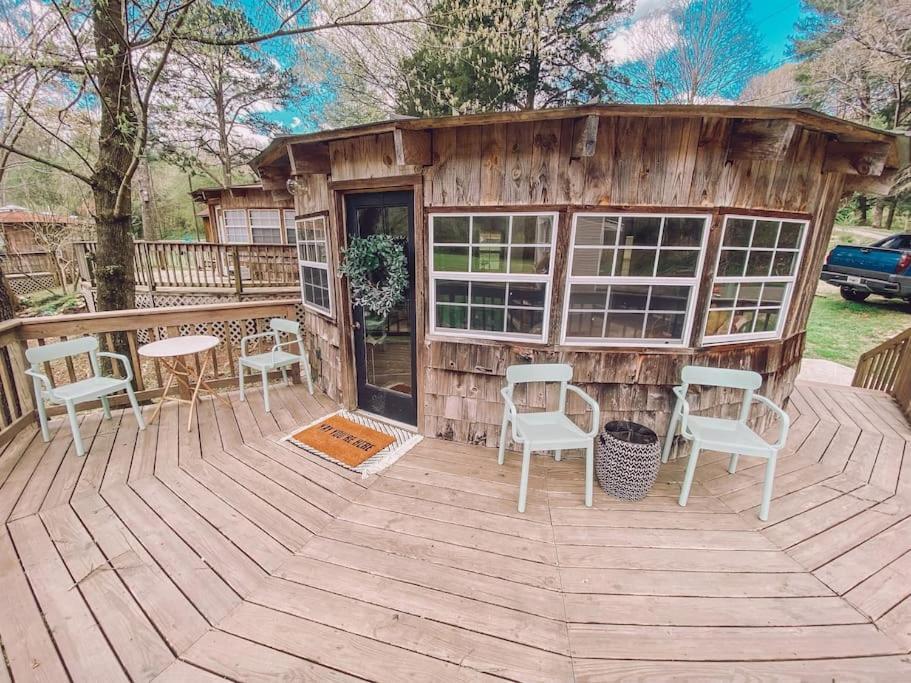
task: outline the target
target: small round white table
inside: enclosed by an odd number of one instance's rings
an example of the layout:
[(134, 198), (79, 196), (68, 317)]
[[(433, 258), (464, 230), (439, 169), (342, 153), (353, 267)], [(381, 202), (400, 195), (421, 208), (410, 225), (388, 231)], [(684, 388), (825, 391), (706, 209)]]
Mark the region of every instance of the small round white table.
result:
[[(205, 354), (203, 363), (197, 374), (183, 361), (183, 357), (206, 352), (220, 345), (220, 338), (209, 335), (190, 335), (159, 340), (140, 346), (137, 350), (140, 356), (160, 360), (170, 371), (158, 404), (149, 421), (154, 422), (166, 400), (191, 404), (186, 430), (190, 431), (193, 414), (198, 395), (202, 391), (214, 396), (227, 404), (226, 399), (211, 388), (204, 378), (209, 362), (209, 354)], [(190, 400), (167, 395), (175, 380), (191, 395)]]

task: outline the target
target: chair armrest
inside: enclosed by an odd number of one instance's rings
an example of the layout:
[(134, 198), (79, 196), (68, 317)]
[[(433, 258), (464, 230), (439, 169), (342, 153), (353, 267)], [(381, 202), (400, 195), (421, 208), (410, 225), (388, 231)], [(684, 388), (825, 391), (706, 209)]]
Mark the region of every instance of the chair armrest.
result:
[(131, 365), (128, 358), (125, 355), (116, 353), (100, 351), (96, 354), (100, 357), (105, 357), (119, 360), (122, 364), (126, 373), (126, 381), (132, 382), (133, 378), (133, 373)]
[(25, 369), (25, 374), (31, 377), (40, 381), (44, 386), (47, 393), (50, 394), (53, 390), (53, 386), (49, 378), (44, 374), (34, 370), (30, 369)]
[(786, 412), (769, 399), (761, 395), (754, 394), (752, 398), (755, 402), (763, 403), (775, 413), (778, 419), (780, 427), (779, 439), (774, 446), (777, 449), (782, 448), (785, 444), (788, 435), (790, 419)]
[(283, 347), (293, 345), (299, 345), (298, 352), (298, 357), (302, 356), (300, 346), (302, 346), (302, 341), (298, 339), (292, 339), (292, 340), (273, 345), (271, 351), (271, 361), (274, 365), (275, 361), (275, 354)]
[(516, 423), (517, 409), (512, 399), (510, 387), (507, 386), (501, 389), (501, 394), (504, 400), (506, 409), (509, 413), (513, 439), (516, 443), (520, 441), (516, 429)]
[(592, 411), (592, 427), (590, 431), (585, 433), (589, 437), (594, 437), (599, 430), (600, 422), (600, 408), (596, 401), (580, 388), (571, 384), (567, 384), (566, 388), (579, 396), (588, 404)]
[(685, 391), (683, 386), (677, 386), (672, 388), (673, 393), (677, 396), (679, 405), (681, 406), (681, 420), (680, 427), (682, 436), (686, 439), (691, 440), (695, 437), (688, 429), (689, 407)]
[(271, 331), (269, 332), (264, 332), (251, 335), (245, 336), (241, 339), (241, 355), (242, 357), (246, 356), (246, 348), (247, 342), (256, 339), (267, 337), (275, 337), (275, 333)]

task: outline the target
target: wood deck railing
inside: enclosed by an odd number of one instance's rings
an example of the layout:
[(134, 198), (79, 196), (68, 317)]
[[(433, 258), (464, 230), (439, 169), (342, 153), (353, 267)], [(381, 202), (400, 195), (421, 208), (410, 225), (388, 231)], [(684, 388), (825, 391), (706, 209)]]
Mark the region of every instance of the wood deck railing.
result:
[[(296, 287), (299, 279), (297, 258), (294, 246), (265, 244), (228, 244), (170, 241), (138, 241), (134, 242), (134, 274), (137, 285), (153, 291), (160, 288), (209, 288), (232, 289), (240, 294), (245, 288), (262, 287)], [(80, 278), (85, 282), (95, 285), (94, 267), (96, 242), (78, 242), (74, 245)]]
[[(28, 365), (24, 353), (28, 347), (86, 335), (95, 335), (103, 347), (113, 348), (115, 333), (124, 333), (135, 378), (133, 384), (141, 401), (160, 394), (167, 375), (159, 361), (142, 357), (138, 353), (138, 346), (157, 339), (196, 334), (209, 334), (221, 338), (222, 344), (210, 351), (206, 378), (213, 387), (236, 385), (240, 339), (244, 336), (265, 330), (271, 317), (296, 318), (297, 299), (268, 302), (251, 302), (93, 313), (9, 320), (0, 325), (0, 445), (37, 419), (31, 383), (23, 371)], [(86, 358), (82, 362), (60, 361), (45, 364), (44, 369), (53, 382), (65, 384), (86, 377), (90, 369)], [(198, 354), (194, 361), (198, 370), (203, 364)], [(117, 405), (126, 399), (119, 397), (113, 403)]]
[(852, 382), (853, 386), (883, 391), (893, 396), (904, 413), (911, 418), (911, 327), (903, 332), (861, 355)]

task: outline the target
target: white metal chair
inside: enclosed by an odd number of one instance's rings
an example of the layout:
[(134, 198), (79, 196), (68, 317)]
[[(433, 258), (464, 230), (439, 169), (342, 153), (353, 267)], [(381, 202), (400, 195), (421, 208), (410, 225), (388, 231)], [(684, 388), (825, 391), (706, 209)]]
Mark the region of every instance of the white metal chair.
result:
[[(284, 381), (288, 383), (287, 367), (300, 363), (305, 375), (309, 392), (314, 393), (309, 362), (305, 352), (299, 323), (280, 318), (272, 318), (270, 322), (270, 331), (246, 336), (241, 341), (241, 356), (238, 361), (240, 400), (245, 402), (245, 368), (261, 372), (265, 411), (271, 412), (268, 390), (268, 373), (275, 370), (281, 370)], [(272, 337), (275, 343), (268, 352), (247, 355), (247, 345), (249, 341)], [(285, 342), (280, 341), (283, 333), (293, 338)]]
[[(32, 367), (24, 372), (32, 378), (43, 439), (46, 443), (50, 438), (45, 401), (66, 406), (77, 454), (82, 457), (85, 453), (76, 415), (76, 404), (100, 399), (106, 420), (111, 418), (109, 396), (120, 391), (126, 391), (140, 429), (145, 429), (145, 423), (132, 387), (133, 373), (128, 357), (117, 353), (98, 351), (99, 345), (95, 337), (87, 336), (79, 338), (26, 349), (26, 357)], [(82, 354), (89, 354), (93, 377), (55, 387), (48, 376), (40, 371), (41, 364), (60, 359), (76, 357)], [(112, 358), (122, 364), (125, 376), (120, 378), (102, 374), (99, 361), (100, 357)]]
[[(594, 467), (593, 439), (599, 428), (600, 412), (598, 404), (583, 391), (569, 382), (572, 378), (572, 366), (564, 364), (513, 365), (506, 370), (507, 386), (500, 390), (505, 402), (499, 445), (498, 463), (504, 464), (508, 424), (512, 423), (512, 436), (514, 441), (523, 446), (523, 456), (518, 507), (518, 512), (525, 512), (531, 451), (554, 450), (557, 462), (561, 459), (562, 450), (579, 448), (586, 450), (585, 477), (585, 505), (592, 506), (593, 471)], [(558, 411), (548, 412), (518, 413), (513, 400), (514, 385), (535, 382), (551, 382), (560, 384)], [(586, 433), (565, 415), (567, 390), (577, 394), (589, 405), (592, 411), (592, 429)]]
[[(785, 445), (789, 427), (789, 418), (785, 412), (766, 397), (753, 393), (761, 386), (762, 378), (757, 372), (689, 366), (682, 369), (682, 384), (672, 389), (677, 398), (663, 450), (662, 463), (667, 462), (678, 425), (683, 438), (692, 442), (689, 458), (678, 502), (680, 506), (686, 506), (700, 450), (711, 450), (731, 454), (728, 471), (735, 474), (739, 454), (760, 457), (767, 460), (759, 517), (763, 521), (767, 520), (772, 493), (778, 452)], [(743, 390), (744, 394), (739, 416), (736, 420), (690, 415), (686, 396), (690, 384), (696, 385), (721, 387)], [(778, 441), (771, 445), (746, 425), (753, 402), (763, 403), (776, 414), (780, 427)]]

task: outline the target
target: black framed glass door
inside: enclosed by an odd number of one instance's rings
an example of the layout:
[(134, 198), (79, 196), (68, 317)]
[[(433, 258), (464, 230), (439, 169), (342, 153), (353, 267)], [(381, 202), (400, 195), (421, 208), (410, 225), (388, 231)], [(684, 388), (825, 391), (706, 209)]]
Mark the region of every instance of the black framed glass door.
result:
[(349, 239), (377, 234), (387, 234), (396, 239), (404, 249), (407, 257), (409, 280), (404, 300), (385, 316), (379, 316), (356, 305), (352, 305), (358, 407), (372, 413), (416, 426), (417, 416), (415, 325), (415, 274), (413, 193), (409, 191), (348, 194), (345, 199), (346, 228)]

